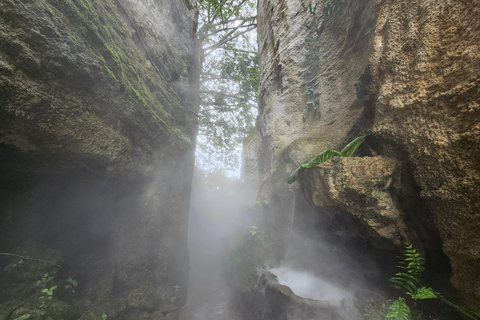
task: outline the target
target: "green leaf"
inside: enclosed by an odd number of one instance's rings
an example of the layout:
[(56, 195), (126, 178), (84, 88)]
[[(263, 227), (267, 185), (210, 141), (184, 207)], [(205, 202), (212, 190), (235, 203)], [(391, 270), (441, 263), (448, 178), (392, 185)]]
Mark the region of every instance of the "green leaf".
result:
[(385, 317), (386, 319), (401, 320), (410, 320), (410, 308), (405, 303), (403, 299), (399, 297), (399, 299), (395, 301), (388, 307), (389, 311)]
[[(306, 161), (290, 175), (287, 179), (287, 183), (290, 184), (294, 182), (298, 179), (298, 174), (305, 169), (311, 168), (332, 158), (336, 156), (345, 156), (350, 157), (354, 155), (358, 147), (365, 139), (367, 135), (365, 135), (357, 138), (351, 142), (340, 152), (333, 150), (326, 150), (322, 152), (308, 161)], [(304, 114), (308, 116), (308, 108), (304, 109)]]
[(359, 146), (363, 143), (367, 136), (368, 135), (365, 135), (358, 137), (349, 143), (343, 148), (341, 152), (340, 152), (342, 156), (347, 157), (353, 157), (355, 154)]
[(418, 288), (414, 295), (410, 296), (415, 300), (424, 299), (429, 299), (438, 298), (438, 293), (433, 290), (433, 289), (425, 287)]

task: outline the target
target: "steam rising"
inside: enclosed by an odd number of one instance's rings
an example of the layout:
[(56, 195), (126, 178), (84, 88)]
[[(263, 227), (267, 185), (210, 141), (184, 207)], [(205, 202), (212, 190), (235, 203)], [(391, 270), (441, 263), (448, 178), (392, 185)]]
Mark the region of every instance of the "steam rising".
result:
[(282, 267), (271, 269), (270, 272), (276, 275), (280, 284), (290, 287), (295, 294), (303, 298), (326, 301), (331, 304), (339, 306), (347, 303), (352, 304), (354, 299), (353, 293), (342, 289), (328, 282), (321, 278), (317, 277), (311, 272), (298, 270), (287, 267)]

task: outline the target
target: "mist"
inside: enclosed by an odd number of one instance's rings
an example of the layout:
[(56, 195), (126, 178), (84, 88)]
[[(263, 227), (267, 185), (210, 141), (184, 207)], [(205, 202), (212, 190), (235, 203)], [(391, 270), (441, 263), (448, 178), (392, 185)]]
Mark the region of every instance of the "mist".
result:
[[(349, 220), (348, 216), (340, 210), (329, 209), (321, 214), (316, 207), (308, 204), (300, 193), (292, 204), (294, 210), (288, 232), (286, 250), (282, 253), (274, 242), (275, 228), (269, 224), (259, 205), (251, 198), (252, 192), (240, 179), (228, 177), (224, 174), (207, 174), (196, 168), (192, 190), (189, 224), (190, 273), (187, 305), (182, 310), (182, 319), (279, 319), (278, 311), (269, 311), (274, 300), (283, 298), (272, 298), (271, 288), (267, 290), (268, 283), (262, 280), (267, 273), (274, 274), (279, 285), (289, 287), (297, 298), (291, 298), (309, 305), (311, 300), (333, 309), (340, 319), (359, 319), (359, 308), (374, 294), (384, 294), (382, 281), (387, 281), (388, 273), (384, 271), (387, 264), (381, 257), (382, 253), (370, 247), (366, 238), (362, 240), (362, 228), (359, 222)], [(301, 317), (303, 311), (297, 306), (280, 312), (287, 313), (295, 312)], [(314, 312), (326, 312), (322, 309)]]

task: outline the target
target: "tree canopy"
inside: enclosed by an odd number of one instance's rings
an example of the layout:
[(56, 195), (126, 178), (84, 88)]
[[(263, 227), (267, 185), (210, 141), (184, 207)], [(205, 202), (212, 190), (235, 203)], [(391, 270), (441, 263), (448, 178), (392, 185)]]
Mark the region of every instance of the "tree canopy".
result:
[(197, 148), (197, 156), (198, 164), (205, 169), (212, 170), (219, 167), (232, 170), (239, 167), (239, 153), (240, 145), (254, 124), (257, 112), (258, 68), (258, 54), (256, 42), (256, 2), (252, 0), (198, 0), (200, 10), (198, 36), (202, 44), (203, 53), (204, 57), (201, 78), (200, 99), (200, 124)]

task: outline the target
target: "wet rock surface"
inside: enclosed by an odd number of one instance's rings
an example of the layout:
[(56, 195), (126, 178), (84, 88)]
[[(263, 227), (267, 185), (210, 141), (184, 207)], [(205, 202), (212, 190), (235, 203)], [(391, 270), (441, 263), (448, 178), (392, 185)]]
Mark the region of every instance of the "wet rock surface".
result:
[(355, 310), (351, 310), (347, 302), (339, 305), (334, 305), (329, 302), (309, 299), (298, 296), (287, 286), (280, 284), (276, 275), (270, 272), (266, 272), (262, 276), (261, 280), (264, 288), (264, 292), (265, 306), (263, 319), (271, 319), (300, 320), (300, 319), (339, 320), (356, 319), (357, 317)]
[[(449, 1), (440, 3), (433, 1), (381, 1), (373, 2), (338, 1), (339, 6), (328, 15), (320, 6), (314, 16), (306, 4), (296, 1), (259, 1), (260, 98), (258, 134), (262, 137), (257, 159), (260, 182), (258, 198), (264, 205), (270, 225), (276, 230), (280, 230), (278, 252), (285, 252), (292, 204), (298, 185), (287, 185), (285, 180), (300, 164), (327, 149), (338, 150), (355, 137), (371, 131), (359, 155), (375, 156), (380, 154), (399, 163), (398, 186), (391, 189), (390, 197), (380, 189), (376, 198), (355, 186), (352, 191), (364, 206), (361, 210), (349, 200), (336, 197), (349, 188), (340, 184), (341, 179), (326, 168), (318, 169), (324, 176), (318, 178), (323, 184), (318, 194), (325, 195), (319, 203), (338, 206), (364, 217), (367, 225), (398, 244), (397, 233), (408, 239), (419, 239), (418, 246), (426, 249), (427, 261), (439, 282), (449, 281), (451, 268), (451, 282), (469, 303), (478, 306), (480, 300), (478, 272), (480, 268), (478, 256), (478, 187), (480, 179), (478, 173), (478, 143), (480, 132), (477, 122), (479, 91), (478, 1)], [(308, 106), (308, 84), (301, 76), (309, 69), (304, 62), (311, 47), (307, 40), (312, 34), (312, 28), (318, 28), (318, 64), (313, 64), (314, 83), (318, 82), (318, 99), (321, 115), (304, 117), (302, 110)], [(317, 188), (306, 178), (304, 191), (310, 195), (318, 192), (307, 188)], [(376, 203), (372, 209), (376, 217), (369, 216), (367, 198)], [(355, 185), (358, 180), (348, 179), (347, 183)], [(364, 165), (359, 161), (359, 171)]]
[[(197, 129), (196, 104), (200, 63), (195, 36), (197, 10), (190, 1), (165, 1), (160, 4), (154, 1), (67, 0), (13, 1), (7, 0), (0, 3), (0, 170), (0, 198), (3, 205), (0, 211), (0, 251), (23, 255), (27, 249), (19, 244), (27, 240), (39, 247), (48, 249), (27, 253), (32, 257), (47, 260), (51, 258), (50, 252), (57, 252), (61, 259), (53, 259), (63, 267), (55, 272), (53, 302), (69, 301), (73, 309), (73, 317), (100, 318), (104, 312), (109, 319), (172, 319), (178, 316), (178, 309), (186, 301), (186, 291), (175, 294), (176, 300), (170, 300), (176, 285), (187, 288), (188, 268), (187, 228), (190, 188), (193, 172), (195, 135)], [(16, 301), (37, 301), (39, 290), (34, 284), (39, 280), (40, 269), (11, 267), (19, 258), (0, 256), (0, 270), (8, 275), (2, 278), (1, 303), (11, 304), (10, 288), (25, 288), (15, 297)], [(69, 277), (79, 281), (75, 294), (60, 291)], [(24, 259), (24, 266), (32, 262)], [(53, 319), (69, 317), (58, 315)]]

